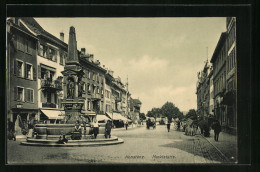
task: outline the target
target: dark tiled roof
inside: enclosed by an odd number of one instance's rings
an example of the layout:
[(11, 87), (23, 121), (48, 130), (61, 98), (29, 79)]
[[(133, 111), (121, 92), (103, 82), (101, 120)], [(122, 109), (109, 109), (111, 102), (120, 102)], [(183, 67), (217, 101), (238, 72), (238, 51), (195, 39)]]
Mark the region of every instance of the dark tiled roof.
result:
[(20, 18), (30, 29), (36, 33), (36, 34), (41, 35), (50, 39), (54, 41), (59, 44), (63, 44), (62, 45), (67, 47), (68, 45), (64, 42), (62, 41), (58, 38), (48, 32), (43, 29), (33, 17), (23, 17), (21, 18)]
[(133, 99), (134, 104), (142, 104), (140, 100), (138, 99)]
[(224, 44), (225, 46), (226, 36), (227, 35), (226, 32), (222, 32), (222, 33), (215, 49), (212, 57), (210, 61), (212, 63), (214, 63), (220, 51), (223, 46)]

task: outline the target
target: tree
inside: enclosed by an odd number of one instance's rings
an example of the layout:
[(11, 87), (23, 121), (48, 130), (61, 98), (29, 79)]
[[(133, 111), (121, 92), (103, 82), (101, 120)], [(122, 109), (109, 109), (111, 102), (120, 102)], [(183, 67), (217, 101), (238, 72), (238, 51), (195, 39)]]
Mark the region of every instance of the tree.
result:
[(161, 109), (159, 108), (152, 108), (152, 110), (150, 111), (148, 111), (147, 115), (148, 117), (152, 117), (156, 118), (162, 116), (160, 115), (161, 113)]
[(168, 120), (171, 120), (173, 118), (177, 118), (182, 119), (183, 115), (183, 114), (184, 113), (180, 112), (179, 108), (175, 106), (172, 102), (167, 102), (162, 106), (161, 111), (161, 112), (163, 116), (168, 118)]
[(195, 109), (190, 109), (188, 113), (187, 113), (185, 117), (186, 119), (189, 118), (193, 120), (197, 120), (197, 114)]
[(146, 118), (144, 113), (140, 113), (139, 116), (140, 121), (141, 120), (145, 120)]

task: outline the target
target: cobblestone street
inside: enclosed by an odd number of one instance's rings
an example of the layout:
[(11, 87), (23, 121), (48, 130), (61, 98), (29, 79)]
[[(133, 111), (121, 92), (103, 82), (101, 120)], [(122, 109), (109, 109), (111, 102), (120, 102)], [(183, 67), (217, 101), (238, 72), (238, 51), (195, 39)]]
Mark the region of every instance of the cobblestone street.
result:
[(124, 140), (124, 144), (106, 146), (90, 147), (45, 147), (25, 146), (19, 145), (22, 139), (18, 139), (16, 142), (12, 141), (7, 141), (7, 158), (9, 164), (33, 164), (72, 163), (78, 163), (82, 164), (91, 163), (100, 163), (104, 164), (117, 163), (168, 163), (172, 164), (187, 163), (228, 163), (224, 156), (204, 138), (200, 135), (192, 136), (187, 136), (182, 132), (175, 131), (172, 129), (168, 133), (166, 127), (167, 126), (159, 126), (155, 129), (146, 129), (144, 125), (140, 127), (132, 128), (130, 126), (129, 130), (121, 129), (112, 130), (112, 134)]

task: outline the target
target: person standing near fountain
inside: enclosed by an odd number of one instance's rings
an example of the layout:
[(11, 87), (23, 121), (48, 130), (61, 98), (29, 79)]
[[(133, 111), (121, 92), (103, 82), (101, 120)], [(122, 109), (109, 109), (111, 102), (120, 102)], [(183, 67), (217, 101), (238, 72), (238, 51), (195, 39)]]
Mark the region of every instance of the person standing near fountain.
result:
[(110, 139), (111, 137), (111, 131), (112, 125), (110, 120), (108, 120), (105, 126), (105, 138), (109, 137)]
[(97, 119), (95, 118), (94, 117), (93, 126), (94, 138), (96, 139), (98, 132), (99, 128)]

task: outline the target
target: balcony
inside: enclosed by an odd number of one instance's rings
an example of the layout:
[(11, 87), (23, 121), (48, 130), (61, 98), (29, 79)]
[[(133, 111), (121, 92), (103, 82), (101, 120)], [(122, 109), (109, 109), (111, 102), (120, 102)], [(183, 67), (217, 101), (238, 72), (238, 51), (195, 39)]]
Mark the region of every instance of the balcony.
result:
[(101, 95), (99, 94), (93, 94), (91, 97), (92, 99), (99, 100), (101, 99)]
[(47, 102), (46, 103), (42, 103), (42, 107), (52, 108), (56, 108), (58, 106), (56, 104)]
[(62, 84), (61, 80), (58, 80), (52, 81), (48, 79), (42, 79), (41, 82), (41, 87), (42, 89), (52, 91), (50, 92), (61, 91), (62, 89)]

